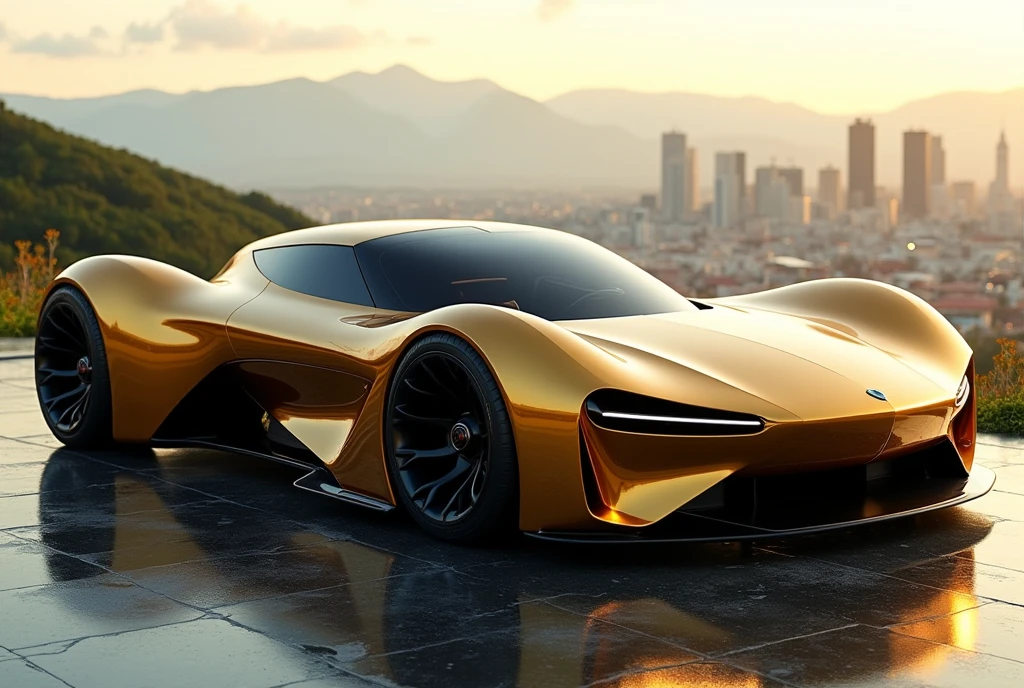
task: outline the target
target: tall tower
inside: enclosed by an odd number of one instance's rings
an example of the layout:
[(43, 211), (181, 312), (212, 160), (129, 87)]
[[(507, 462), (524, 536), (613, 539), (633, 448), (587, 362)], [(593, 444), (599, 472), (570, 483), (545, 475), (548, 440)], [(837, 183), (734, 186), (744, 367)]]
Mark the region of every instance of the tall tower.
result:
[(1005, 131), (1002, 131), (997, 147), (996, 175), (995, 184), (1002, 189), (1009, 190), (1009, 167), (1008, 154), (1009, 156), (1008, 146), (1005, 135)]
[(668, 222), (681, 221), (686, 213), (685, 203), (687, 194), (687, 139), (684, 133), (672, 131), (662, 134), (662, 165), (661, 210), (662, 220)]
[(848, 207), (852, 209), (875, 207), (875, 128), (870, 120), (862, 120), (858, 118), (849, 127), (848, 152)]
[(1009, 151), (1004, 130), (997, 145), (996, 166), (996, 176), (989, 188), (988, 200), (989, 214), (996, 215), (1011, 213), (1013, 206), (1013, 198), (1010, 192), (1009, 177)]
[(829, 209), (830, 217), (841, 210), (841, 191), (840, 170), (831, 166), (819, 169), (818, 192), (818, 202), (823, 206)]
[(699, 210), (700, 206), (699, 177), (698, 154), (696, 149), (691, 147), (687, 149), (687, 160), (686, 181), (687, 191), (684, 206), (684, 212), (695, 213)]
[(931, 174), (931, 138), (927, 131), (908, 130), (903, 134), (903, 199), (901, 213), (904, 218), (923, 218), (928, 216), (930, 208)]
[(931, 141), (930, 154), (931, 158), (930, 163), (930, 180), (933, 185), (945, 184), (946, 180), (946, 164), (945, 153), (941, 136), (932, 136)]
[(714, 199), (714, 226), (725, 228), (733, 226), (740, 218), (741, 204), (742, 198), (740, 192), (742, 181), (741, 175), (745, 166), (745, 154), (741, 152), (718, 152), (715, 158)]

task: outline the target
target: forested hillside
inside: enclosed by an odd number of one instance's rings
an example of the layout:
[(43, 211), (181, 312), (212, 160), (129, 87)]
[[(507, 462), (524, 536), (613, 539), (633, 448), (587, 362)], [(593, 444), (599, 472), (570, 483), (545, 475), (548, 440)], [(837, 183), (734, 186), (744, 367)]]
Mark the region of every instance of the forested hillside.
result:
[(236, 249), (260, 237), (314, 224), (312, 220), (296, 210), (280, 204), (260, 193), (241, 194), (165, 167), (123, 150), (116, 150), (68, 134), (4, 108), (0, 100), (0, 272), (11, 268), (14, 256), (13, 241), (23, 239), (39, 241), (47, 227), (60, 230), (59, 265), (64, 266), (84, 256), (102, 253), (127, 253), (162, 260), (204, 277), (211, 277)]

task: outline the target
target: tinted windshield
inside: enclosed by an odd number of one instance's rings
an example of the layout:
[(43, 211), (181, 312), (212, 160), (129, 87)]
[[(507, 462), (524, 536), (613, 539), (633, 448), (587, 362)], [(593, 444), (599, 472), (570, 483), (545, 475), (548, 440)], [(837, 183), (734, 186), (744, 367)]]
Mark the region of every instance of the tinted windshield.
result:
[(552, 321), (626, 316), (688, 310), (696, 308), (677, 292), (625, 259), (589, 241), (554, 230), (491, 233), (473, 228), (456, 228), (390, 236), (358, 245), (356, 254), (377, 308), (423, 312), (449, 305), (468, 302), (493, 304), (516, 308)]

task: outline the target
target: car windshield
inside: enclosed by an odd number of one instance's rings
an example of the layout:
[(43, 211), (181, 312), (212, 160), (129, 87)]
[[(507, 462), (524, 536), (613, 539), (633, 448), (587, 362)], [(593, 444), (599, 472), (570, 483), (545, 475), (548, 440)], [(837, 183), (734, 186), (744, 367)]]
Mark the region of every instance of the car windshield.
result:
[(694, 310), (695, 306), (677, 292), (627, 260), (585, 239), (551, 230), (488, 233), (471, 227), (426, 231), (379, 239), (357, 246), (357, 256), (377, 308), (421, 312), (459, 303), (488, 303), (518, 309), (549, 320), (567, 320), (615, 317)]

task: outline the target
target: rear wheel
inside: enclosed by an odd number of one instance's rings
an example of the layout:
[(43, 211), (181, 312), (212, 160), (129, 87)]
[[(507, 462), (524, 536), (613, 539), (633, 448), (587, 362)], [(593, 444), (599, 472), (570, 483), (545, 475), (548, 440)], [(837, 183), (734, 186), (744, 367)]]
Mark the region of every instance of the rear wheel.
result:
[(110, 443), (112, 434), (112, 415), (109, 376), (104, 344), (98, 322), (90, 304), (78, 290), (64, 285), (52, 292), (40, 312), (35, 350), (36, 383), (37, 393), (44, 419), (55, 437), (67, 446), (82, 448), (103, 446)]
[(518, 468), (510, 420), (500, 390), (484, 361), (467, 342), (451, 334), (434, 334), (414, 342), (397, 367), (391, 383), (385, 425), (385, 442), (390, 473), (397, 497), (418, 524), (434, 536), (454, 542), (471, 543), (514, 530), (518, 498)]

